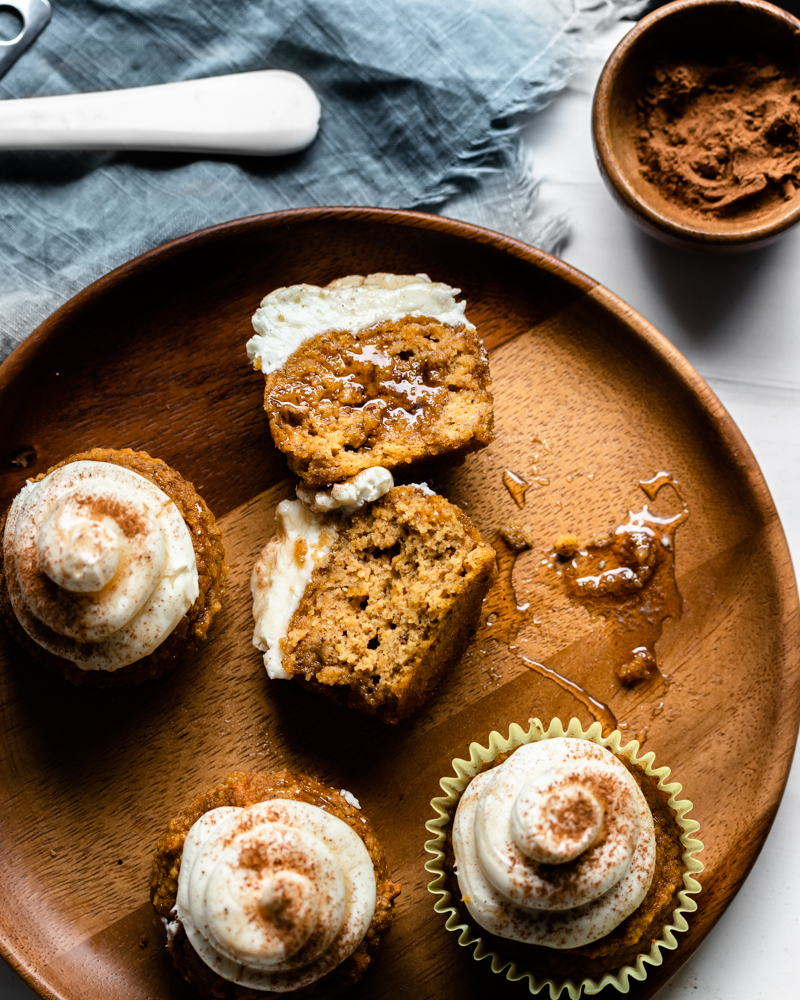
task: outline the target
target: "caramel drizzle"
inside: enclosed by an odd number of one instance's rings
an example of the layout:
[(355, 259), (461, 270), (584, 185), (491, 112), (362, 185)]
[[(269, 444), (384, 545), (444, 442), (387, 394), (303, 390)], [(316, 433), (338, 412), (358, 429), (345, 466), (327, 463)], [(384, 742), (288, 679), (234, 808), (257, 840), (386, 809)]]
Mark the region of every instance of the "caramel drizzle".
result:
[(526, 668), (555, 683), (578, 700), (602, 726), (604, 733), (611, 733), (617, 726), (616, 719), (610, 708), (575, 682), (564, 677), (554, 670), (522, 654), (516, 647), (516, 640), (522, 628), (529, 620), (529, 604), (520, 604), (513, 583), (513, 570), (521, 550), (512, 550), (497, 532), (492, 542), (496, 552), (499, 574), (498, 581), (484, 602), (485, 617), (478, 631), (477, 644), (479, 649), (495, 640), (503, 643), (514, 658), (525, 664)]
[(515, 473), (510, 469), (506, 469), (503, 474), (503, 482), (507, 490), (514, 501), (518, 508), (522, 509), (525, 505), (525, 496), (531, 484), (522, 477)]
[[(565, 578), (569, 593), (587, 606), (592, 614), (609, 621), (609, 629), (619, 622), (625, 627), (612, 631), (614, 651), (639, 658), (647, 671), (657, 669), (653, 649), (667, 617), (681, 615), (682, 603), (674, 577), (674, 533), (690, 514), (679, 485), (668, 472), (661, 471), (650, 479), (640, 481), (638, 485), (652, 503), (664, 486), (671, 485), (683, 508), (675, 515), (662, 517), (651, 512), (646, 504), (640, 511), (629, 511), (628, 520), (603, 540), (587, 544), (565, 565), (554, 557), (552, 564)], [(498, 531), (493, 540), (499, 571), (499, 579), (484, 603), (484, 618), (477, 635), (478, 649), (498, 641), (515, 658), (525, 664), (526, 668), (555, 683), (574, 697), (601, 725), (606, 734), (617, 728), (617, 719), (610, 708), (580, 685), (547, 666), (521, 653), (516, 646), (517, 636), (529, 620), (530, 604), (520, 604), (513, 583), (513, 571), (521, 550), (511, 549)], [(614, 541), (628, 543), (631, 539), (646, 548), (640, 564), (614, 566), (606, 571), (604, 557), (609, 554), (606, 548)], [(586, 565), (587, 561), (596, 573), (579, 575), (579, 566)], [(504, 483), (516, 501), (504, 474)], [(617, 612), (613, 617), (609, 613), (612, 608)]]
[(629, 511), (628, 520), (603, 536), (592, 539), (566, 561), (554, 560), (554, 568), (561, 573), (569, 594), (584, 604), (591, 616), (608, 620), (618, 676), (623, 683), (630, 684), (646, 679), (651, 673), (658, 673), (654, 645), (662, 634), (664, 621), (669, 617), (680, 617), (683, 602), (674, 577), (674, 542), (676, 529), (688, 519), (689, 511), (680, 486), (669, 473), (663, 471), (638, 484), (652, 502), (664, 486), (671, 486), (683, 509), (672, 516), (659, 516), (650, 511), (646, 503), (640, 511)]
[(519, 658), (532, 670), (556, 682), (560, 687), (574, 696), (577, 700), (581, 702), (594, 718), (601, 723), (604, 733), (609, 733), (617, 728), (617, 720), (610, 708), (594, 697), (581, 686), (542, 664), (519, 653)]

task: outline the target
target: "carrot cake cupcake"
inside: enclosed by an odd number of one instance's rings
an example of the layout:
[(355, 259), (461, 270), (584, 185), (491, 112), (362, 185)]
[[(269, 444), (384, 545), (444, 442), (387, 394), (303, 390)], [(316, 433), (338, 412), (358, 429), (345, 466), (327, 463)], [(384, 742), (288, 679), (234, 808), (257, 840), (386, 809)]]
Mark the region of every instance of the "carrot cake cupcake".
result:
[(266, 669), (272, 679), (295, 678), (311, 689), (394, 724), (423, 707), (441, 679), (462, 655), (477, 625), (482, 601), (495, 575), (495, 553), (460, 509), (421, 485), (391, 487), (393, 477), (384, 469), (369, 469), (345, 483), (321, 492), (297, 490), (310, 503), (284, 500), (277, 508), (278, 531), (265, 547), (254, 568), (251, 584), (254, 601), (254, 645), (263, 652)]
[(71, 682), (111, 686), (157, 677), (202, 642), (220, 605), (226, 569), (220, 531), (211, 512), (191, 484), (162, 461), (142, 452), (96, 448), (69, 457), (23, 487), (0, 524), (2, 551), (0, 555), (0, 614), (21, 646), (39, 663), (62, 672)]
[(253, 318), (254, 335), (247, 343), (248, 358), (266, 377), (264, 404), (275, 444), (286, 456), (292, 470), (311, 486), (322, 486), (344, 480), (369, 467), (382, 466), (390, 470), (417, 461), (445, 455), (455, 459), (488, 445), (494, 437), (488, 357), (474, 326), (465, 318), (465, 303), (456, 301), (459, 290), (430, 280), (427, 275), (376, 274), (347, 276), (322, 287), (305, 284), (277, 289), (265, 297)]
[(381, 846), (353, 794), (328, 787), (304, 775), (279, 772), (268, 774), (236, 773), (195, 800), (174, 819), (157, 845), (151, 873), (151, 900), (177, 970), (205, 997), (226, 1000), (251, 1000), (290, 992), (297, 996), (329, 997), (357, 981), (368, 967), (393, 916), (392, 904), (401, 887), (392, 881)]
[(629, 978), (645, 979), (648, 965), (661, 965), (661, 950), (676, 948), (674, 933), (688, 928), (683, 914), (697, 908), (687, 893), (700, 891), (694, 876), (704, 866), (691, 855), (703, 846), (691, 837), (698, 825), (685, 817), (692, 803), (676, 800), (682, 786), (666, 784), (669, 768), (653, 769), (653, 753), (637, 758), (638, 742), (621, 747), (619, 731), (604, 739), (598, 723), (585, 733), (574, 719), (565, 732), (557, 719), (546, 730), (534, 719), (528, 733), (513, 725), (508, 740), (492, 732), (488, 748), (472, 743), (470, 761), (454, 760), (457, 778), (442, 779), (449, 797), (432, 802), (440, 817), (426, 825), (438, 838), (425, 846), (437, 858), (425, 866), (438, 877), (429, 890), (441, 895), (436, 911), (449, 913), (448, 929), (461, 931), (460, 944), (476, 945), (475, 958), (492, 954), (494, 971), (508, 970), (509, 979), (527, 975), (533, 992), (548, 984), (554, 999), (566, 988), (571, 998), (609, 984), (627, 992)]

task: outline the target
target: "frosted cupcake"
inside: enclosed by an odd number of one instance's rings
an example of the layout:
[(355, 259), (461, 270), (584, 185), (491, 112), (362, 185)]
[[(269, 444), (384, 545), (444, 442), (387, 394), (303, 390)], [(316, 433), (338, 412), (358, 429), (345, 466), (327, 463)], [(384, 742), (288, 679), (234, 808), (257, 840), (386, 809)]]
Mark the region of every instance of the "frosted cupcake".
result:
[(278, 531), (264, 548), (254, 568), (251, 583), (254, 602), (254, 645), (263, 652), (267, 674), (274, 680), (294, 678), (312, 690), (394, 724), (426, 705), (438, 684), (463, 653), (478, 623), (483, 598), (495, 576), (495, 553), (460, 509), (423, 485), (393, 487), (388, 470), (370, 469), (328, 491), (298, 491), (307, 501), (283, 501), (277, 508)]
[(253, 318), (254, 335), (247, 343), (247, 353), (255, 368), (266, 375), (264, 402), (275, 444), (286, 456), (291, 469), (310, 487), (337, 483), (375, 465), (392, 470), (407, 464), (439, 457), (459, 458), (492, 442), (493, 417), (488, 358), (480, 337), (465, 315), (465, 303), (455, 300), (460, 290), (431, 280), (427, 275), (378, 274), (340, 278), (324, 287), (303, 284), (275, 290), (265, 297)]
[(220, 531), (211, 512), (191, 484), (162, 461), (132, 450), (95, 449), (71, 456), (22, 488), (4, 519), (0, 565), (0, 613), (13, 636), (35, 661), (63, 673), (72, 683), (114, 686), (155, 677), (176, 664), (202, 642), (220, 605), (226, 569)]
[(428, 888), (439, 897), (435, 909), (448, 915), (446, 927), (459, 932), (459, 944), (473, 947), (476, 959), (491, 957), (493, 970), (514, 979), (527, 977), (533, 993), (548, 988), (554, 1000), (565, 988), (572, 999), (611, 985), (626, 993), (631, 979), (644, 980), (649, 965), (661, 965), (662, 951), (677, 948), (676, 932), (687, 930), (685, 914), (697, 908), (688, 894), (701, 890), (695, 876), (703, 866), (693, 855), (703, 846), (691, 837), (699, 825), (685, 817), (692, 803), (677, 800), (682, 786), (666, 783), (669, 768), (654, 769), (652, 752), (638, 758), (636, 741), (622, 747), (619, 731), (604, 739), (598, 723), (585, 732), (574, 718), (565, 732), (558, 719), (546, 730), (534, 719), (527, 733), (512, 725), (508, 740), (492, 732), (488, 748), (471, 743), (469, 761), (454, 760), (457, 777), (441, 779), (447, 797), (432, 801), (439, 817), (425, 825), (435, 837), (425, 848), (436, 857), (425, 866), (437, 877)]
[(353, 794), (328, 787), (304, 775), (277, 772), (272, 774), (236, 773), (195, 800), (170, 823), (156, 850), (151, 877), (151, 900), (177, 970), (205, 997), (244, 1000), (287, 993), (300, 996), (329, 997), (357, 981), (368, 967), (393, 916), (392, 902), (401, 888), (391, 880), (383, 850)]

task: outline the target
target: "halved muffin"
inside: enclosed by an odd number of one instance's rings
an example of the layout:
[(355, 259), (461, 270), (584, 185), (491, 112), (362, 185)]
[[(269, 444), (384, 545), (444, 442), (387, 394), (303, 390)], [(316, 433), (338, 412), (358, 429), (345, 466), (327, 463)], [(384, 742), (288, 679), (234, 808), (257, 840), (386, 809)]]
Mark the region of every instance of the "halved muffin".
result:
[(268, 672), (272, 678), (294, 677), (311, 689), (394, 724), (423, 707), (442, 678), (463, 654), (477, 626), (482, 601), (495, 575), (495, 553), (460, 509), (424, 487), (399, 486), (347, 516), (314, 513), (298, 501), (284, 501), (278, 508), (278, 533), (265, 546), (251, 577), (256, 624), (254, 644), (264, 652)]
[(465, 302), (455, 302), (459, 290), (431, 280), (425, 275), (374, 274), (341, 278), (323, 288), (304, 284), (276, 290), (265, 298), (252, 320), (256, 334), (246, 345), (254, 367), (266, 375), (264, 403), (275, 445), (285, 454), (292, 470), (310, 487), (335, 483), (375, 465), (390, 469), (444, 455), (455, 460), (492, 442), (493, 418), (488, 357), (474, 326), (464, 317)]

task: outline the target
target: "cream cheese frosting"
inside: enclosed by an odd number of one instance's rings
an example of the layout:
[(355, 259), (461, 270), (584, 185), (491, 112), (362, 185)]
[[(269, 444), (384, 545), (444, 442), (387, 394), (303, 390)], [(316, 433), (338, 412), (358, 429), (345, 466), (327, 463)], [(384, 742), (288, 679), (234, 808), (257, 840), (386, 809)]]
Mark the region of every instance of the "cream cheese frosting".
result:
[(293, 991), (317, 981), (351, 955), (362, 941), (374, 916), (377, 895), (374, 867), (363, 841), (347, 823), (318, 807), (301, 801), (275, 799), (244, 807), (221, 807), (208, 811), (195, 822), (185, 839), (179, 876), (176, 910), (188, 939), (200, 958), (222, 978), (252, 989), (279, 992)]
[(8, 590), (14, 614), (24, 630), (39, 646), (85, 670), (115, 671), (152, 653), (169, 635), (199, 595), (199, 581), (193, 544), (187, 525), (171, 498), (146, 478), (126, 468), (105, 462), (77, 461), (58, 468), (38, 482), (28, 482), (10, 507), (3, 538), (3, 551)]
[(283, 500), (276, 509), (277, 529), (275, 536), (267, 542), (254, 566), (251, 578), (254, 625), (253, 645), (264, 653), (264, 662), (270, 679), (287, 679), (290, 675), (283, 669), (280, 642), (285, 636), (292, 617), (297, 609), (316, 565), (326, 559), (335, 540), (337, 532), (335, 520), (315, 513), (299, 500)]
[(394, 481), (391, 472), (383, 467), (378, 466), (363, 470), (352, 477), (325, 490), (315, 490), (298, 485), (296, 491), (298, 497), (313, 513), (328, 513), (334, 511), (346, 516), (354, 512), (367, 504), (378, 499), (394, 487)]
[(465, 301), (455, 301), (461, 290), (431, 280), (426, 274), (406, 275), (376, 273), (365, 276), (353, 275), (336, 280), (324, 287), (302, 284), (276, 289), (265, 297), (252, 319), (254, 334), (246, 344), (248, 356), (256, 369), (268, 373), (280, 368), (294, 351), (307, 339), (328, 331), (348, 331), (353, 333), (386, 321), (396, 321), (404, 317), (431, 317), (446, 325), (475, 328), (465, 317)]
[(505, 762), (473, 779), (460, 799), (453, 826), (453, 843), (459, 887), (470, 913), (479, 925), (497, 936), (559, 949), (577, 948), (604, 937), (638, 907), (649, 890), (655, 867), (655, 835), (651, 812), (640, 788), (623, 763), (608, 750), (589, 741), (567, 738), (539, 741), (518, 748)]

